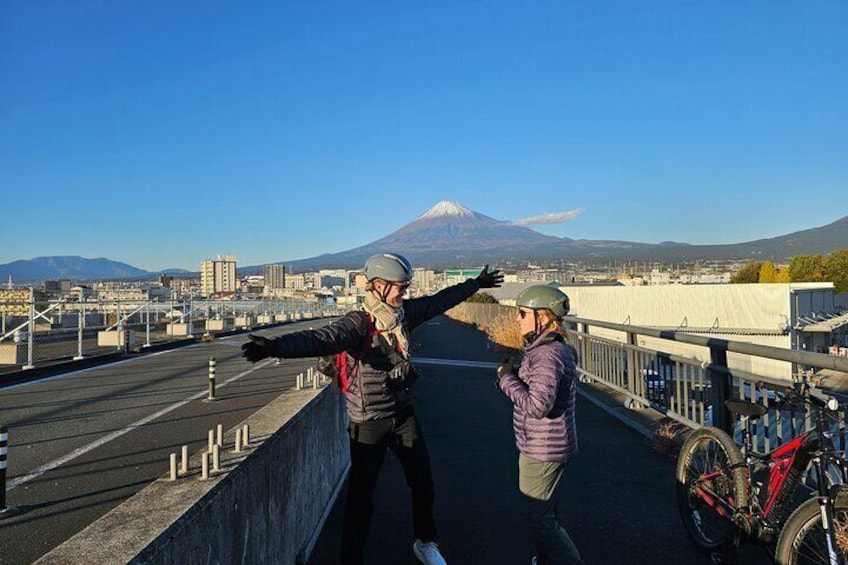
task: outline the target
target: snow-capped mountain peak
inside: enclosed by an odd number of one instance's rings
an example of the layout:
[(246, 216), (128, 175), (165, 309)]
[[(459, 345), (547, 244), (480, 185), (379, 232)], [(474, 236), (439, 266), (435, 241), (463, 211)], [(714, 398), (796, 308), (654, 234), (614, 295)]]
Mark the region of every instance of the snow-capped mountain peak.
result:
[(474, 217), (474, 212), (456, 201), (444, 200), (439, 202), (418, 218), (429, 218), (449, 216), (470, 217)]

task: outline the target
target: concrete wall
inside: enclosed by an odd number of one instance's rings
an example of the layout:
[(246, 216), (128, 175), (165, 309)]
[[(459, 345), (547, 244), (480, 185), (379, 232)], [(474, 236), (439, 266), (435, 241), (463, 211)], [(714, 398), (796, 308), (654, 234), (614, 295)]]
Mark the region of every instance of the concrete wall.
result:
[(38, 561), (43, 564), (112, 563), (185, 564), (204, 563), (295, 564), (300, 553), (311, 546), (344, 478), (349, 459), (343, 398), (334, 388), (326, 387), (320, 390), (288, 391), (244, 422), (250, 425), (252, 446), (246, 454), (232, 453), (234, 430), (227, 432), (222, 457), (222, 472), (205, 481), (199, 480), (200, 453), (193, 456), (190, 476), (173, 481), (162, 477)]

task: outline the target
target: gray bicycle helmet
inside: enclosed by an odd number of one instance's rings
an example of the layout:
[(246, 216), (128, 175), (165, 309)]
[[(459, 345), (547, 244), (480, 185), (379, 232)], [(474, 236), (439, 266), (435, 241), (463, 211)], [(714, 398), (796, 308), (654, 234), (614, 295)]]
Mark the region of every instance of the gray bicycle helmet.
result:
[(570, 311), (570, 304), (568, 296), (557, 288), (545, 285), (534, 285), (526, 289), (519, 294), (516, 300), (516, 305), (534, 310), (545, 309), (550, 310), (558, 319), (564, 316)]
[(366, 261), (364, 270), (367, 280), (381, 279), (388, 282), (397, 283), (409, 282), (413, 276), (413, 270), (411, 265), (407, 259), (400, 255), (389, 253), (384, 253), (370, 256)]

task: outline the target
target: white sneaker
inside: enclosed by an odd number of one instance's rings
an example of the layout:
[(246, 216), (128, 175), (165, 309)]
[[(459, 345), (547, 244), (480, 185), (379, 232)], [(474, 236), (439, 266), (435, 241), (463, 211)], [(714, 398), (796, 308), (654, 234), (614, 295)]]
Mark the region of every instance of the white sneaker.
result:
[(413, 545), (413, 551), (415, 555), (420, 561), (426, 565), (447, 565), (439, 550), (438, 545), (434, 542), (423, 542), (417, 538)]

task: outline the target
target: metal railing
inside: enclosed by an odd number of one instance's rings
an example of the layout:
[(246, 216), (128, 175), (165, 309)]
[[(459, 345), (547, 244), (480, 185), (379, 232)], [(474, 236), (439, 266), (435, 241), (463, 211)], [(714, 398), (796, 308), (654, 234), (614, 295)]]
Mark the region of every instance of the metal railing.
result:
[[(794, 378), (816, 378), (818, 368), (848, 373), (848, 359), (829, 355), (733, 341), (678, 332), (569, 317), (569, 335), (578, 350), (579, 360), (578, 374), (581, 382), (595, 381), (624, 394), (626, 407), (636, 409), (642, 407), (659, 411), (670, 418), (688, 426), (714, 425), (738, 437), (736, 424), (723, 402), (734, 397), (760, 403), (768, 408), (768, 412), (754, 424), (754, 450), (770, 450), (799, 433), (814, 427), (809, 412), (792, 406), (782, 406), (777, 400), (779, 392), (792, 384), (792, 380), (755, 374), (728, 366), (728, 353), (792, 363)], [(690, 347), (691, 357), (641, 346), (642, 337), (654, 338), (663, 342), (681, 344)], [(841, 450), (846, 448), (846, 407), (842, 406), (834, 426), (838, 430)], [(847, 398), (837, 389), (835, 393), (842, 405)], [(593, 335), (591, 330), (603, 328), (605, 336)]]
[[(578, 375), (582, 382), (594, 381), (620, 393), (625, 406), (631, 409), (651, 409), (689, 427), (714, 424), (740, 439), (740, 431), (723, 403), (730, 398), (745, 399), (760, 403), (768, 408), (767, 414), (753, 425), (753, 448), (769, 450), (813, 426), (813, 422), (806, 411), (777, 402), (778, 393), (801, 377), (811, 379), (826, 389), (836, 384), (835, 395), (842, 406), (835, 424), (841, 450), (847, 448), (846, 429), (848, 397), (848, 359), (830, 355), (727, 340), (673, 331), (573, 317), (566, 317), (569, 339), (578, 351)], [(472, 322), (488, 330), (515, 325), (515, 307), (498, 304), (462, 303), (460, 312), (448, 314), (461, 321)], [(762, 374), (742, 369), (740, 365), (744, 367), (774, 367), (775, 374)], [(830, 370), (830, 375), (822, 380), (822, 369)]]
[(31, 289), (28, 303), (0, 303), (0, 372), (33, 368), (45, 364), (149, 347), (156, 344), (214, 334), (237, 329), (249, 329), (293, 321), (343, 315), (351, 306), (295, 299), (219, 300), (174, 299), (163, 302), (127, 299), (71, 301), (67, 300), (37, 301)]

